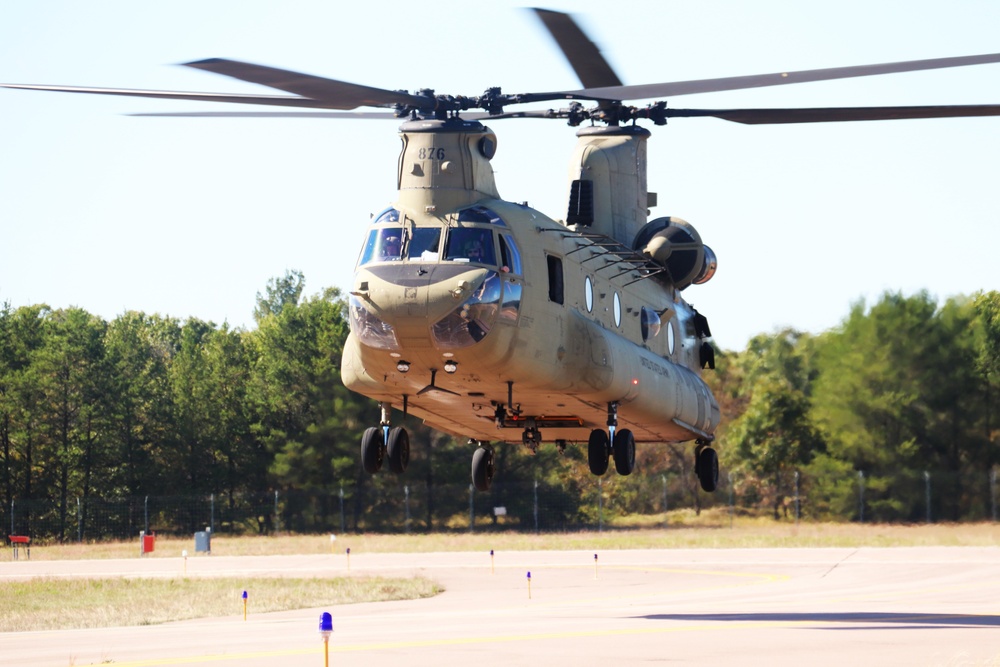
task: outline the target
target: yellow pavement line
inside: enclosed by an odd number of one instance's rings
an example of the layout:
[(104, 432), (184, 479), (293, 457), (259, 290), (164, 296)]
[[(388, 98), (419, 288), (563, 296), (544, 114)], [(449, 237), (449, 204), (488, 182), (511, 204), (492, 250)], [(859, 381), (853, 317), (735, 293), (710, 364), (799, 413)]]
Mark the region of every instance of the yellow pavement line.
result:
[[(853, 620), (806, 619), (797, 621), (747, 621), (733, 622), (722, 620), (711, 623), (667, 627), (641, 628), (602, 629), (529, 634), (447, 638), (344, 645), (330, 644), (330, 653), (340, 653), (480, 644), (635, 635), (668, 634), (691, 632), (717, 631), (721, 628), (737, 630), (746, 629), (802, 627), (824, 627), (857, 623)], [(152, 667), (168, 665), (182, 665), (318, 654), (322, 653), (322, 645), (306, 649), (294, 649), (155, 659), (121, 663), (116, 661), (116, 667)], [(909, 620), (910, 616), (903, 616), (871, 620), (871, 622), (895, 622)], [(934, 619), (960, 618), (965, 615), (948, 616), (943, 615)], [(927, 621), (926, 617), (915, 619)]]

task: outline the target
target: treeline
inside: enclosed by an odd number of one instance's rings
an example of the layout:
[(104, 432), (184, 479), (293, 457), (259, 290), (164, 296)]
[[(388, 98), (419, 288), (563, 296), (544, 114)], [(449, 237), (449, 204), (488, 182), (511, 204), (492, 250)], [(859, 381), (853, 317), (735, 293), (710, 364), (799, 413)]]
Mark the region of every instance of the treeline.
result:
[[(970, 298), (950, 299), (940, 307), (926, 292), (909, 297), (888, 293), (870, 308), (858, 303), (838, 328), (813, 336), (793, 331), (755, 337), (739, 355), (722, 355), (721, 371), (713, 377), (726, 416), (719, 445), (737, 491), (753, 496), (746, 500), (771, 507), (776, 517), (787, 511), (798, 473), (801, 495), (810, 499), (805, 512), (815, 517), (857, 518), (867, 508), (869, 518), (884, 521), (919, 521), (930, 515), (942, 520), (987, 519), (995, 516), (996, 479), (994, 469), (1000, 458), (997, 436), (998, 381), (1000, 377), (1000, 293), (993, 291)], [(932, 477), (936, 494), (927, 499)]]
[[(87, 520), (75, 513), (91, 498), (216, 495), (218, 505), (280, 492), (282, 499), (305, 493), (330, 500), (287, 509), (304, 529), (326, 529), (340, 512), (333, 499), (345, 485), (353, 499), (351, 525), (382, 496), (406, 483), (424, 488), (468, 488), (471, 447), (410, 420), (412, 462), (405, 477), (364, 475), (357, 458), (361, 433), (380, 419), (376, 403), (346, 390), (340, 382), (340, 357), (348, 331), (345, 301), (335, 288), (305, 298), (303, 274), (291, 271), (257, 295), (256, 328), (250, 331), (129, 311), (108, 322), (77, 308), (51, 310), (48, 306), (1, 307), (0, 321), (0, 520), (7, 520), (12, 501), (43, 500), (50, 504), (49, 535), (59, 540), (87, 536)], [(802, 512), (813, 517), (856, 519), (857, 474), (864, 474), (871, 517), (886, 521), (918, 519), (924, 509), (910, 498), (914, 475), (948, 473), (949, 493), (937, 493), (938, 517), (958, 520), (988, 516), (988, 496), (970, 492), (971, 485), (983, 485), (998, 456), (995, 428), (1000, 355), (1000, 293), (990, 292), (969, 300), (951, 300), (939, 308), (931, 297), (888, 294), (870, 308), (858, 304), (839, 328), (814, 337), (790, 331), (757, 336), (742, 353), (718, 353), (718, 371), (705, 373), (723, 403), (724, 419), (718, 443), (723, 471), (743, 505), (765, 507), (779, 516), (788, 509), (796, 472), (811, 499)], [(656, 512), (665, 504), (668, 477), (673, 501), (696, 508), (719, 501), (698, 493), (689, 444), (639, 448), (636, 479), (605, 478), (601, 488), (618, 512)], [(570, 447), (561, 455), (547, 445), (532, 457), (520, 446), (499, 446), (496, 494), (541, 480), (547, 493), (557, 493), (566, 523), (594, 511), (585, 501), (595, 483), (586, 468), (584, 447)], [(429, 530), (445, 504), (468, 516), (468, 495), (460, 493), (413, 519)], [(492, 504), (514, 506), (523, 499), (497, 497)], [(270, 530), (270, 517), (263, 516), (252, 529)]]

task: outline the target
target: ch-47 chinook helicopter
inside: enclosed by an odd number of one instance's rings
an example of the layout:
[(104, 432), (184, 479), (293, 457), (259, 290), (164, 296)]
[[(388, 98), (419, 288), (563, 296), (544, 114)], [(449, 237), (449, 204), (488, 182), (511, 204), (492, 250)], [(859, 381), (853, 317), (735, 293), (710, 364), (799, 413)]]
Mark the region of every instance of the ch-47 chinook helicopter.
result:
[[(275, 88), (291, 95), (223, 94), (6, 84), (14, 88), (278, 106), (338, 111), (152, 114), (190, 116), (299, 116), (402, 119), (397, 202), (374, 217), (366, 233), (349, 296), (350, 333), (342, 359), (344, 385), (381, 403), (381, 420), (363, 432), (361, 460), (366, 472), (377, 473), (386, 461), (393, 472), (404, 473), (409, 461), (409, 436), (404, 428), (390, 424), (393, 407), (422, 418), (429, 426), (475, 442), (471, 474), (476, 489), (489, 490), (495, 471), (492, 443), (519, 440), (533, 450), (546, 441), (559, 446), (586, 441), (590, 472), (603, 476), (612, 460), (619, 475), (633, 472), (636, 443), (695, 442), (696, 473), (703, 490), (714, 491), (718, 477), (718, 457), (711, 445), (720, 417), (719, 406), (699, 373), (715, 363), (707, 320), (682, 298), (682, 291), (711, 279), (717, 259), (690, 223), (672, 217), (646, 218), (657, 197), (646, 189), (646, 142), (650, 135), (637, 121), (663, 125), (671, 118), (712, 117), (750, 125), (1000, 115), (1000, 105), (770, 109), (674, 109), (662, 101), (632, 107), (627, 101), (999, 62), (997, 54), (643, 85), (625, 85), (568, 14), (535, 10), (580, 78), (583, 89), (510, 95), (495, 87), (473, 97), (386, 90), (231, 60), (215, 59), (192, 62), (188, 66)], [(570, 162), (565, 219), (558, 220), (499, 196), (490, 162), (498, 145), (495, 133), (479, 121), (512, 118), (564, 119), (577, 130), (578, 142)], [(508, 112), (517, 105), (561, 100), (566, 108)], [(384, 111), (351, 111), (370, 106)]]

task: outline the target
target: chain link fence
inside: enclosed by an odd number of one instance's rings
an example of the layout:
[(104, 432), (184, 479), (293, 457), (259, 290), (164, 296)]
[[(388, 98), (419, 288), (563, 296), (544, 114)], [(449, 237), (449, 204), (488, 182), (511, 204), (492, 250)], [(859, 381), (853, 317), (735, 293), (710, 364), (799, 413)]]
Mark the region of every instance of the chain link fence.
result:
[(993, 470), (974, 477), (924, 471), (896, 471), (891, 478), (860, 472), (836, 479), (811, 477), (791, 470), (767, 482), (724, 473), (714, 494), (701, 492), (694, 478), (636, 473), (627, 477), (608, 475), (563, 483), (495, 483), (490, 491), (482, 494), (463, 484), (429, 485), (389, 475), (363, 478), (322, 491), (281, 490), (249, 495), (222, 494), (120, 498), (76, 498), (63, 502), (45, 499), (15, 499), (0, 512), (0, 519), (13, 535), (29, 535), (35, 543), (129, 539), (142, 532), (181, 536), (208, 529), (215, 534), (239, 535), (280, 533), (365, 532), (390, 533), (475, 530), (554, 532), (629, 527), (667, 527), (677, 509), (696, 514), (704, 510), (728, 511), (729, 516), (772, 514), (776, 519), (833, 520), (867, 522), (997, 521), (997, 473)]

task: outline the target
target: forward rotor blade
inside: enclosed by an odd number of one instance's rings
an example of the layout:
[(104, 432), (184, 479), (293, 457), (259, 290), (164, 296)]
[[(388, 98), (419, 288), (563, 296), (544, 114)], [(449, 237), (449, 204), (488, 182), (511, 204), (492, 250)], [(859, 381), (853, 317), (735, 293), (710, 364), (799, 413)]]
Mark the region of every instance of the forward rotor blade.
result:
[(344, 111), (315, 112), (278, 111), (274, 112), (189, 112), (135, 113), (125, 115), (137, 117), (162, 117), (243, 118), (302, 118), (325, 119), (391, 119), (405, 121), (406, 117), (399, 117), (394, 112)]
[(590, 88), (560, 93), (566, 99), (598, 99), (622, 101), (744, 89), (829, 80), (861, 77), (884, 74), (946, 68), (1000, 62), (1000, 53), (920, 60), (868, 65), (755, 75), (639, 85)]
[(887, 120), (995, 116), (1000, 116), (1000, 105), (954, 105), (947, 106), (869, 107), (831, 108), (771, 109), (738, 109), (718, 110), (696, 109), (667, 109), (665, 113), (666, 117), (713, 117), (745, 124), (779, 124)]
[(107, 95), (200, 101), (302, 107), (311, 107), (324, 108), (323, 103), (315, 100), (297, 97), (271, 95), (267, 96), (253, 95), (144, 90), (46, 85), (24, 84), (0, 84), (1, 87), (16, 89)]
[(215, 58), (186, 63), (185, 66), (224, 75), (229, 77), (278, 89), (321, 102), (316, 107), (334, 109), (349, 110), (364, 106), (390, 106), (398, 104), (416, 106), (426, 105), (429, 99), (403, 92), (380, 89), (286, 70), (233, 60)]
[(601, 54), (599, 49), (583, 32), (570, 15), (554, 11), (535, 8), (534, 11), (553, 37), (585, 88), (591, 88), (613, 86), (623, 86), (622, 82)]

